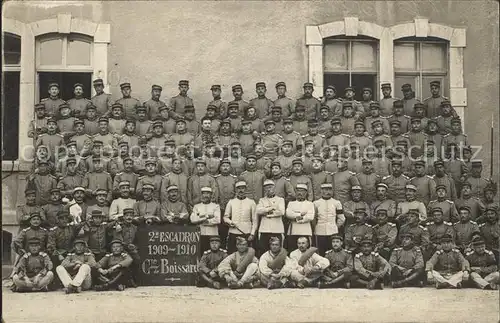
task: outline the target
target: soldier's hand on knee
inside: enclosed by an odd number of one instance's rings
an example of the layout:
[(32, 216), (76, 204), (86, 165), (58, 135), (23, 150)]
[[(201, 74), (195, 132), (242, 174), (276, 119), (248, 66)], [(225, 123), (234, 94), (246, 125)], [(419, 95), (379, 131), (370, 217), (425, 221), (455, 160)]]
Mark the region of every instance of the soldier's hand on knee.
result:
[(215, 270), (211, 270), (213, 271), (210, 271), (209, 275), (212, 279), (213, 278), (217, 277), (217, 274)]
[(434, 281), (434, 277), (432, 273), (433, 272), (428, 271), (427, 274), (427, 279), (429, 282), (433, 282)]

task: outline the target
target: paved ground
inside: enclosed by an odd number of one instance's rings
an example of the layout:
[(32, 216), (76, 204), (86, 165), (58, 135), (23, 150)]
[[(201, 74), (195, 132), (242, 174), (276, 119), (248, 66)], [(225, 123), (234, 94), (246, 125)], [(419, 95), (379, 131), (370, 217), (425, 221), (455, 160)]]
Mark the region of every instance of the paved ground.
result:
[(264, 289), (244, 290), (223, 290), (219, 291), (189, 287), (142, 287), (135, 289), (128, 289), (122, 292), (86, 292), (79, 294), (64, 295), (62, 291), (45, 293), (18, 294), (3, 288), (3, 318), (6, 323), (23, 322), (65, 323), (70, 322), (261, 322), (423, 322), (499, 322), (499, 291), (483, 291), (471, 289), (455, 290), (437, 290), (430, 288), (414, 288), (378, 291), (358, 290), (319, 290), (315, 289), (293, 290), (277, 290), (269, 291)]

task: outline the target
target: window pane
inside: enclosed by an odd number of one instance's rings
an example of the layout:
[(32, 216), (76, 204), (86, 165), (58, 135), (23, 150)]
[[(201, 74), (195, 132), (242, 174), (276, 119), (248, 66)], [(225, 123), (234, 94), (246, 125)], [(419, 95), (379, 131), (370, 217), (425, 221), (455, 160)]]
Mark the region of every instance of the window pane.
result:
[(417, 93), (416, 96), (418, 99), (418, 94), (417, 81), (418, 77), (414, 76), (408, 76), (396, 75), (395, 78), (394, 93), (393, 97), (403, 98), (403, 94), (402, 93), (401, 88), (403, 84), (410, 84), (412, 87), (413, 91)]
[(398, 44), (395, 44), (394, 49), (394, 66), (395, 70), (401, 70), (410, 71), (417, 70), (417, 63), (416, 48), (415, 44), (411, 43), (402, 43)]
[[(19, 106), (20, 84), (20, 72), (3, 72), (3, 91), (2, 122), (2, 126), (3, 160), (18, 160), (19, 126)], [(23, 131), (27, 131), (25, 128)]]
[[(363, 101), (362, 92), (362, 88), (368, 88), (372, 89), (372, 100), (377, 100), (377, 79), (376, 75), (370, 74), (352, 74), (352, 85), (355, 90), (355, 99), (359, 101)], [(364, 111), (367, 112), (369, 111)]]
[(41, 40), (40, 45), (40, 65), (62, 65), (62, 39), (53, 39)]
[(335, 86), (336, 90), (337, 90), (336, 95), (338, 97), (343, 97), (344, 95), (344, 89), (350, 86), (349, 81), (349, 74), (345, 73), (346, 74), (342, 73), (343, 74), (324, 74), (324, 88), (326, 89), (327, 86), (331, 85)]
[(4, 57), (4, 63), (7, 65), (19, 65), (21, 56), (21, 38), (16, 35), (8, 33), (4, 33), (3, 43)]
[(342, 70), (344, 71), (348, 69), (347, 62), (348, 53), (347, 48), (348, 42), (336, 42), (330, 43), (325, 44), (324, 49), (324, 72), (333, 71), (337, 71)]
[(377, 43), (357, 42), (352, 42), (352, 70), (363, 70), (372, 71), (376, 72), (377, 68), (377, 61), (376, 63), (377, 55)]
[(422, 85), (422, 97), (423, 99), (427, 98), (431, 96), (430, 87), (430, 82), (435, 81), (440, 81), (441, 83), (441, 95), (445, 96), (449, 96), (448, 95), (447, 91), (448, 87), (446, 83), (446, 79), (444, 77), (436, 76), (423, 76)]
[(91, 42), (85, 41), (81, 38), (78, 38), (71, 36), (68, 39), (68, 48), (67, 65), (81, 65), (90, 66), (91, 46)]
[(439, 43), (439, 44), (426, 43), (422, 43), (422, 62), (424, 71), (443, 71), (447, 70), (446, 48), (446, 44)]

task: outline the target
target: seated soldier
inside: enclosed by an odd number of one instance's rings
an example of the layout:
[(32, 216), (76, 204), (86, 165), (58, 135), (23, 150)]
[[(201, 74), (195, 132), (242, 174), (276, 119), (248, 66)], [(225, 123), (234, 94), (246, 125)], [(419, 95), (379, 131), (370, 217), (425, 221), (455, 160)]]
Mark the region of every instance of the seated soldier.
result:
[(45, 251), (48, 238), (48, 230), (40, 226), (43, 220), (40, 213), (31, 213), (29, 220), (29, 224), (30, 226), (20, 231), (18, 235), (13, 242), (13, 249), (19, 256), (23, 256), (26, 252), (28, 246), (28, 242), (31, 238), (35, 238), (39, 239), (40, 247), (42, 251)]
[(351, 278), (351, 284), (354, 287), (365, 287), (369, 289), (373, 289), (377, 288), (382, 289), (384, 288), (384, 280), (391, 270), (389, 263), (381, 256), (377, 253), (373, 251), (373, 243), (371, 239), (365, 239), (361, 241), (361, 252), (354, 257), (354, 267), (355, 273)]
[(259, 275), (258, 260), (255, 256), (255, 250), (248, 246), (248, 240), (243, 237), (236, 237), (236, 251), (221, 261), (218, 267), (219, 276), (225, 280), (225, 281), (231, 289), (246, 288), (250, 289), (259, 284)]
[(269, 289), (293, 287), (295, 285), (290, 279), (291, 274), (294, 270), (294, 263), (287, 255), (287, 251), (282, 246), (280, 239), (277, 237), (270, 237), (270, 250), (264, 253), (260, 258), (259, 263), (259, 267), (261, 283)]
[(435, 283), (436, 289), (449, 288), (461, 288), (462, 281), (468, 280), (469, 276), (469, 265), (468, 263), (458, 249), (454, 248), (454, 246), (451, 235), (447, 234), (442, 237), (441, 244), (441, 250), (436, 251), (426, 265), (427, 279), (427, 283)]
[(489, 289), (496, 290), (500, 281), (500, 275), (495, 257), (492, 251), (486, 249), (485, 241), (481, 237), (473, 238), (472, 244), (473, 250), (466, 254), (466, 259), (469, 263), (471, 272), (470, 277), (473, 283), (478, 287), (482, 289)]
[(13, 277), (13, 291), (18, 292), (41, 291), (48, 291), (48, 286), (52, 281), (54, 277), (52, 271), (53, 265), (48, 255), (44, 252), (40, 252), (40, 239), (33, 237), (28, 240), (28, 252), (23, 255), (15, 269), (15, 273)]
[(401, 235), (402, 241), (402, 248), (395, 248), (392, 253), (389, 262), (392, 268), (391, 275), (392, 287), (395, 288), (410, 286), (416, 286), (423, 287), (424, 271), (424, 264), (423, 255), (421, 249), (413, 244), (413, 234), (409, 233), (405, 233)]
[(366, 209), (360, 209), (362, 208), (354, 210), (355, 221), (356, 222), (347, 227), (345, 234), (345, 248), (352, 252), (357, 252), (360, 246), (360, 242), (365, 239), (369, 239), (371, 241), (373, 237), (373, 229), (370, 225), (365, 223), (367, 216)]
[(96, 267), (98, 274), (97, 280), (102, 284), (95, 285), (94, 288), (97, 291), (103, 291), (115, 288), (119, 291), (123, 291), (126, 285), (129, 281), (130, 272), (129, 268), (133, 261), (131, 257), (123, 250), (123, 242), (120, 240), (113, 240), (111, 243), (111, 253), (107, 254), (98, 262)]
[(198, 287), (204, 287), (208, 286), (217, 289), (221, 289), (221, 278), (224, 278), (219, 276), (218, 267), (222, 260), (227, 257), (227, 251), (220, 248), (221, 244), (221, 240), (219, 236), (214, 236), (209, 239), (210, 245), (210, 249), (205, 251), (202, 256), (198, 265), (198, 277), (196, 285)]
[(302, 288), (314, 285), (323, 275), (323, 271), (330, 265), (329, 260), (317, 254), (317, 248), (313, 247), (309, 247), (309, 239), (306, 237), (300, 237), (297, 241), (298, 248), (290, 253), (290, 258), (297, 263), (297, 268), (298, 274), (292, 273), (292, 279), (297, 282), (297, 287)]
[(331, 236), (332, 249), (326, 252), (325, 257), (330, 263), (330, 266), (325, 270), (324, 275), (318, 283), (318, 288), (324, 288), (341, 287), (350, 288), (350, 278), (353, 268), (353, 260), (351, 252), (342, 248), (342, 235), (336, 234)]
[(73, 252), (69, 252), (66, 257), (59, 266), (56, 267), (56, 272), (64, 287), (65, 294), (75, 293), (79, 293), (83, 290), (90, 290), (92, 283), (92, 278), (91, 274), (92, 268), (96, 268), (96, 262), (94, 256), (87, 248), (86, 242), (81, 239), (76, 239), (73, 244), (74, 245)]
[(397, 228), (395, 223), (388, 222), (388, 215), (387, 210), (383, 209), (377, 209), (376, 214), (376, 219), (378, 224), (373, 227), (375, 246), (375, 251), (381, 254), (385, 258), (383, 259), (389, 260), (390, 254), (392, 249), (394, 248), (397, 236)]

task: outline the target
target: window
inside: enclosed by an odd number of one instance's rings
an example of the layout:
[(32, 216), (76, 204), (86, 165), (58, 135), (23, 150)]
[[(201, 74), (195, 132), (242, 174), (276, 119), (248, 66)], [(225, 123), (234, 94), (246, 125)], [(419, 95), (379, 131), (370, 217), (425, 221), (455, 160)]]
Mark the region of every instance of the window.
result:
[(38, 90), (41, 95), (41, 98), (44, 98), (48, 96), (48, 85), (54, 82), (60, 84), (60, 98), (66, 101), (74, 97), (73, 89), (73, 85), (77, 83), (81, 83), (84, 87), (83, 97), (90, 99), (91, 97), (92, 75), (91, 73), (77, 72), (38, 72), (38, 82), (39, 86)]
[(2, 81), (3, 85), (2, 90), (2, 140), (3, 148), (2, 155), (4, 160), (17, 160), (19, 155), (18, 149), (19, 135), (19, 114), (20, 92), (21, 48), (21, 38), (17, 35), (9, 33), (3, 33), (3, 53), (2, 60), (3, 66)]
[[(448, 96), (448, 43), (437, 39), (428, 39), (420, 40), (416, 38), (406, 38), (394, 42), (395, 89), (399, 94), (402, 85), (406, 83), (411, 84), (417, 99), (422, 100), (430, 96), (430, 82), (437, 80), (441, 82), (442, 95)], [(401, 95), (395, 95), (400, 97)]]
[(372, 89), (374, 96), (378, 95), (377, 87), (378, 79), (378, 42), (370, 38), (332, 38), (324, 40), (323, 52), (324, 70), (324, 82), (325, 88), (329, 85), (334, 85), (337, 89), (337, 96), (343, 96), (343, 90), (347, 87), (353, 87), (356, 91), (356, 99), (361, 100), (362, 88), (367, 87)]
[(60, 35), (62, 34), (47, 34), (37, 39), (37, 71), (59, 71), (63, 70), (86, 71), (92, 71), (92, 46), (93, 38), (78, 34)]

